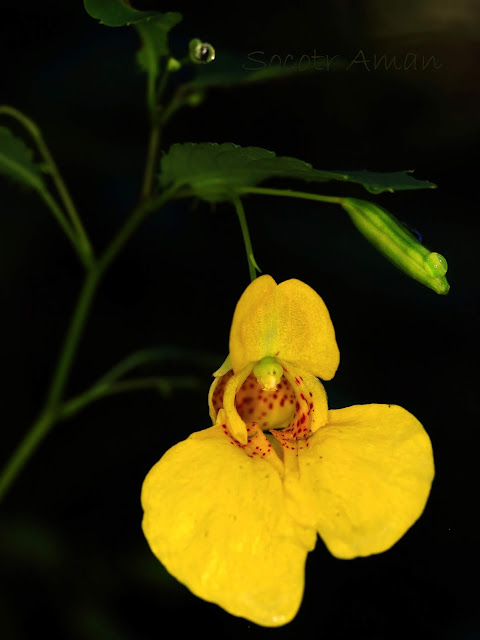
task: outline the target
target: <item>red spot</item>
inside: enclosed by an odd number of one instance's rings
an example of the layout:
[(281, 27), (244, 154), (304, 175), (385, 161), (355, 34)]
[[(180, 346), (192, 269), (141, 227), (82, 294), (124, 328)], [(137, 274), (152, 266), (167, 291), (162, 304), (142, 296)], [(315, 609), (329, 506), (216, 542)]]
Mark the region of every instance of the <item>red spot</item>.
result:
[[(299, 403), (297, 402), (295, 407), (296, 411), (299, 411), (300, 407)], [(293, 405), (293, 402), (292, 403)]]
[(306, 399), (304, 395), (303, 394), (302, 392), (300, 395), (303, 400), (306, 401)]
[(269, 403), (269, 409), (273, 409), (273, 403)]
[(300, 384), (300, 380), (299, 382), (298, 378), (295, 377), (295, 381), (298, 386)]
[(302, 414), (302, 416), (300, 420), (300, 423), (304, 424), (302, 423), (304, 423), (306, 419), (306, 415), (304, 414)]

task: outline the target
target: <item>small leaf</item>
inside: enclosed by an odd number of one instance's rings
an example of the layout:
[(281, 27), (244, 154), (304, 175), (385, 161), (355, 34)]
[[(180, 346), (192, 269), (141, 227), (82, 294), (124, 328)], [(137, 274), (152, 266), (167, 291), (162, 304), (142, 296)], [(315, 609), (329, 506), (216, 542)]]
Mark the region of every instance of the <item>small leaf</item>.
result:
[(127, 0), (84, 0), (84, 7), (88, 14), (92, 17), (99, 20), (101, 24), (112, 27), (116, 27), (134, 24), (149, 18), (160, 15), (158, 11), (140, 11), (132, 8), (129, 4)]
[(21, 139), (14, 136), (8, 128), (2, 126), (0, 129), (0, 173), (8, 176), (19, 182), (36, 189), (42, 189), (44, 185), (41, 166), (33, 161), (33, 150), (26, 145)]
[(156, 76), (157, 72), (159, 59), (163, 56), (169, 55), (168, 36), (169, 31), (183, 19), (181, 13), (170, 12), (163, 14), (157, 14), (155, 17), (136, 23), (135, 26), (138, 31), (142, 41), (142, 47), (137, 55), (137, 61), (144, 70), (148, 72), (153, 72)]
[(160, 181), (163, 187), (175, 184), (179, 187), (189, 187), (194, 195), (211, 202), (230, 200), (233, 194), (239, 189), (253, 186), (269, 178), (280, 177), (320, 182), (335, 180), (362, 184), (369, 192), (378, 193), (386, 191), (432, 187), (431, 183), (414, 179), (406, 171), (396, 173), (340, 172), (317, 170), (304, 161), (290, 157), (277, 157), (274, 152), (259, 147), (241, 147), (232, 143), (187, 143), (174, 144), (162, 159)]

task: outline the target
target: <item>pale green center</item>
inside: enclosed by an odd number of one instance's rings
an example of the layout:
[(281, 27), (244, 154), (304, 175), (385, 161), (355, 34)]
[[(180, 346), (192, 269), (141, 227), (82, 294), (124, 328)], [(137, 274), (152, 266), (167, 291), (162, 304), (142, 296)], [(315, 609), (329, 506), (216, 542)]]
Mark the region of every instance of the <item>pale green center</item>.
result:
[(283, 370), (280, 364), (272, 357), (265, 357), (254, 366), (253, 373), (262, 387), (263, 390), (276, 390), (277, 386), (280, 382), (283, 374)]

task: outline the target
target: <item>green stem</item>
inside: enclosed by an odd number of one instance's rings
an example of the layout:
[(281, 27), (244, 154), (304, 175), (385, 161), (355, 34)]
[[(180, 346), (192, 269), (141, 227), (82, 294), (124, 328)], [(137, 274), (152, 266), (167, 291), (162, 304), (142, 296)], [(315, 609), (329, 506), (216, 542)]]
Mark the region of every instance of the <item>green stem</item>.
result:
[(91, 403), (99, 399), (109, 396), (133, 391), (150, 390), (156, 390), (161, 393), (167, 394), (176, 389), (194, 389), (199, 387), (199, 381), (195, 378), (186, 376), (177, 378), (163, 377), (148, 377), (125, 380), (110, 384), (97, 384), (85, 392), (65, 402), (59, 409), (58, 418), (62, 420), (72, 417)]
[(30, 133), (36, 144), (39, 152), (45, 162), (48, 171), (52, 178), (72, 224), (78, 235), (83, 253), (85, 258), (84, 263), (88, 262), (93, 254), (92, 248), (75, 206), (63, 179), (54, 160), (39, 128), (33, 121), (18, 110), (8, 105), (2, 105), (0, 108), (0, 115), (7, 115), (15, 119)]
[(254, 256), (247, 223), (244, 209), (240, 198), (236, 196), (232, 199), (240, 224), (246, 251), (251, 283), (256, 277), (256, 271), (261, 272), (255, 260)]
[(161, 134), (161, 128), (158, 122), (154, 122), (151, 128), (148, 146), (146, 162), (140, 197), (141, 201), (147, 200), (150, 196), (153, 190), (153, 184), (155, 176), (155, 168), (159, 150)]
[(66, 219), (63, 212), (60, 208), (55, 200), (48, 190), (44, 188), (38, 188), (37, 192), (52, 213), (74, 248), (85, 267), (87, 267), (91, 264), (92, 256), (89, 252), (88, 254), (78, 245), (78, 238), (70, 225)]
[(141, 201), (147, 200), (151, 196), (153, 191), (157, 160), (160, 147), (161, 134), (162, 130), (162, 122), (161, 113), (163, 108), (160, 103), (169, 77), (168, 62), (168, 57), (164, 61), (163, 69), (157, 87), (157, 74), (150, 68), (147, 79), (147, 104), (150, 116), (151, 126), (145, 167), (140, 196)]
[(164, 64), (161, 75), (156, 92), (155, 97), (156, 104), (160, 104), (165, 90), (170, 73), (169, 68), (169, 59), (168, 57), (164, 59)]
[(75, 357), (80, 339), (91, 304), (102, 274), (101, 270), (97, 266), (93, 266), (87, 274), (76, 305), (71, 320), (57, 364), (45, 405), (44, 413), (51, 415), (55, 420), (58, 405), (61, 400), (74, 357)]
[(2, 499), (25, 464), (30, 458), (46, 435), (50, 432), (60, 416), (60, 405), (71, 368), (94, 296), (103, 275), (119, 252), (140, 224), (151, 211), (162, 206), (170, 197), (172, 193), (172, 188), (155, 199), (139, 205), (133, 212), (106, 250), (97, 263), (92, 263), (89, 268), (68, 328), (62, 349), (60, 353), (42, 413), (29, 429), (0, 474), (0, 500)]
[(177, 188), (176, 184), (154, 198), (139, 204), (134, 210), (101, 257), (98, 262), (98, 266), (99, 270), (104, 271), (110, 265), (132, 235), (142, 222), (150, 213), (163, 207), (165, 203), (171, 200)]
[(299, 191), (284, 189), (280, 189), (257, 187), (242, 187), (235, 190), (239, 194), (250, 194), (267, 195), (285, 197), (289, 197), (337, 204), (341, 204), (345, 198), (333, 196), (326, 196)]
[(0, 475), (0, 500), (5, 494), (26, 462), (31, 456), (38, 446), (54, 425), (58, 416), (58, 405), (64, 390), (70, 368), (77, 349), (81, 334), (99, 278), (99, 271), (95, 268), (91, 268), (87, 275), (71, 320), (60, 356), (58, 360), (43, 411), (22, 440)]
[(52, 417), (44, 414), (35, 421), (12, 455), (7, 464), (0, 475), (0, 500), (3, 498), (25, 464), (49, 431), (52, 425)]

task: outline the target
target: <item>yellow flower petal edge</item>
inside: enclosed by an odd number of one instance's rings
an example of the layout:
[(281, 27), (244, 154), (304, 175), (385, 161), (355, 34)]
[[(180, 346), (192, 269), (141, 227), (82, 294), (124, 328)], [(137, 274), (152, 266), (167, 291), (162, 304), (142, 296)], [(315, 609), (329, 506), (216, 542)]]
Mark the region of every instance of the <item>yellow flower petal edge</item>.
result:
[(304, 566), (307, 553), (315, 547), (316, 533), (312, 528), (301, 527), (288, 515), (283, 496), (282, 480), (274, 467), (259, 457), (250, 457), (227, 435), (220, 424), (205, 430), (194, 433), (186, 440), (172, 447), (149, 472), (142, 487), (142, 504), (144, 509), (143, 530), (153, 552), (170, 572), (199, 597), (216, 603), (234, 615), (244, 617), (260, 625), (273, 627), (285, 624), (295, 616), (300, 605), (304, 587)]
[[(433, 455), (430, 439), (420, 422), (406, 410), (396, 405), (369, 404), (329, 411), (328, 424), (317, 431), (309, 440), (309, 446), (303, 449), (296, 459), (298, 473), (286, 473), (286, 485), (291, 505), (299, 520), (314, 526), (333, 556), (346, 559), (383, 552), (395, 544), (422, 514), (429, 494), (434, 475)], [(293, 451), (286, 451), (287, 456), (294, 457)]]
[(308, 285), (296, 279), (287, 280), (278, 285), (271, 276), (265, 275), (253, 281), (247, 288), (239, 300), (235, 311), (230, 334), (230, 354), (232, 366), (235, 374), (251, 362), (257, 362), (266, 357), (277, 357), (315, 376), (328, 380), (334, 376), (339, 363), (339, 353), (335, 338), (335, 334), (328, 310), (320, 296)]

